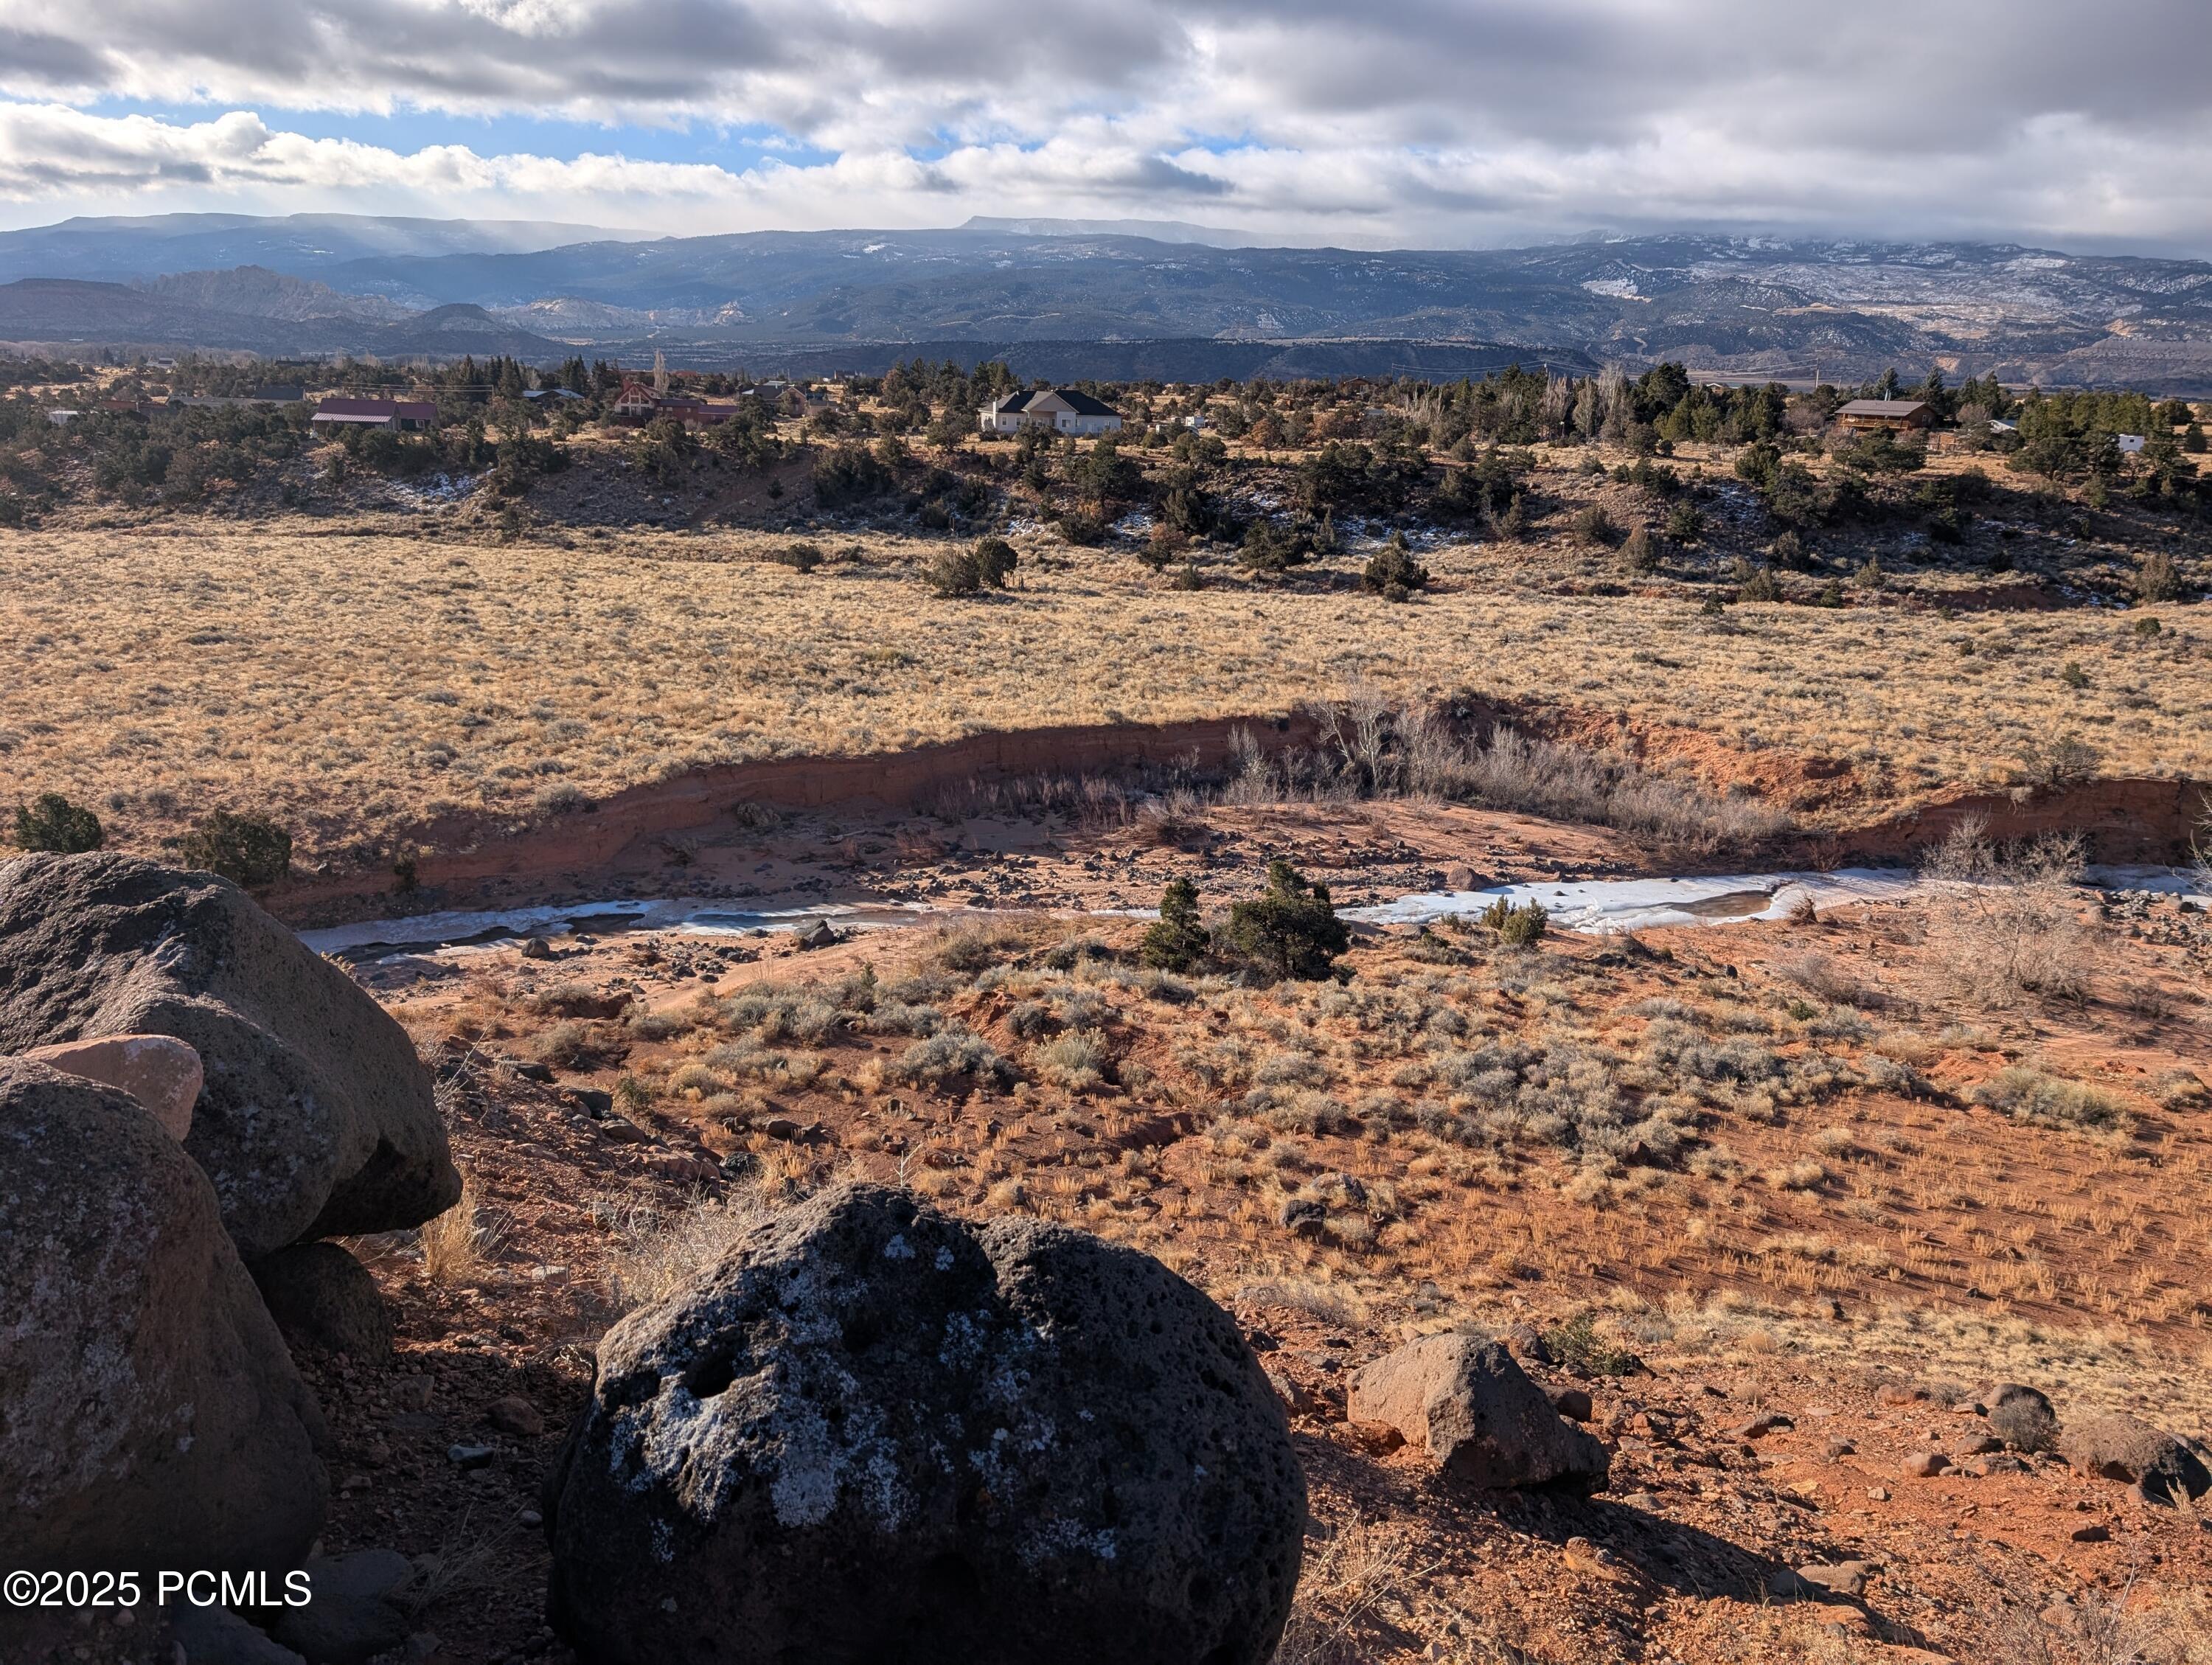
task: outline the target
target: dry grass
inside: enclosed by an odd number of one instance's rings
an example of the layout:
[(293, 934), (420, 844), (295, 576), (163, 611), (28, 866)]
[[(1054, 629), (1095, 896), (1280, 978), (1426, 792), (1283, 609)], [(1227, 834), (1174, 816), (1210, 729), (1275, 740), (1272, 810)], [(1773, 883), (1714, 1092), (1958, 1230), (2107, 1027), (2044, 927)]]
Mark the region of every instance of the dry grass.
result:
[(452, 1286), (480, 1279), (504, 1240), (506, 1231), (480, 1209), (473, 1178), (465, 1174), (460, 1197), (453, 1207), (421, 1226), (418, 1234), (424, 1273), (434, 1282)]
[[(927, 600), (915, 574), (936, 544), (869, 534), (854, 558), (805, 575), (750, 556), (776, 539), (752, 533), (627, 533), (603, 543), (469, 546), (334, 527), (232, 531), (179, 522), (143, 530), (27, 532), (0, 538), (0, 802), (52, 788), (98, 808), (122, 846), (143, 848), (214, 805), (273, 812), (296, 829), (304, 860), (461, 811), (532, 819), (562, 804), (713, 763), (799, 753), (885, 750), (990, 729), (1117, 720), (1163, 720), (1277, 709), (1364, 681), (1401, 698), (1472, 687), (1498, 696), (1552, 698), (1653, 724), (1694, 723), (1727, 744), (1849, 757), (1878, 797), (2005, 777), (2040, 735), (2075, 730), (2093, 739), (2112, 774), (2212, 774), (2212, 660), (2179, 614), (2148, 644), (2109, 613), (2016, 614), (1948, 622), (1934, 614), (1754, 605), (1706, 619), (1692, 599), (1547, 595), (1495, 551), (1465, 544), (1423, 551), (1439, 586), (1419, 605), (1392, 607), (1347, 590), (1164, 589), (1127, 553), (1028, 541), (1018, 592), (957, 606)], [(2090, 667), (2088, 685), (2072, 689), (2054, 673), (2068, 659)]]

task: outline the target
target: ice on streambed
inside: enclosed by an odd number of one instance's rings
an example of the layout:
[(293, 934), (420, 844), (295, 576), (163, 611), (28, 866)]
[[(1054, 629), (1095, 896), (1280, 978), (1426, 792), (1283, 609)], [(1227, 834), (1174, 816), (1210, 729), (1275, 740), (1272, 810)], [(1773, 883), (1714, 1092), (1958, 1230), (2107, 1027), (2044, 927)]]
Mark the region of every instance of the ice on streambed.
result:
[(652, 929), (711, 936), (795, 931), (823, 921), (841, 929), (873, 929), (914, 923), (924, 914), (940, 910), (921, 903), (825, 904), (778, 909), (745, 909), (726, 901), (690, 897), (544, 905), (502, 910), (440, 912), (300, 932), (301, 939), (317, 953), (365, 958), (370, 951), (396, 952), (509, 941), (514, 938)]
[[(1520, 884), (1480, 890), (1408, 895), (1385, 904), (1339, 909), (1346, 919), (1377, 924), (1425, 924), (1457, 915), (1478, 915), (1499, 898), (1516, 907), (1534, 900), (1545, 907), (1556, 927), (1589, 934), (1784, 919), (1807, 898), (1822, 910), (1855, 902), (1899, 902), (1929, 891), (1935, 883), (1910, 868), (1848, 868), (1833, 871)], [(975, 913), (972, 908), (925, 902), (829, 904), (748, 910), (724, 900), (690, 897), (582, 902), (492, 911), (435, 913), (301, 932), (301, 939), (318, 952), (354, 958), (500, 943), (521, 936), (647, 929), (710, 936), (799, 930), (823, 921), (842, 930), (887, 929)], [(2189, 896), (2212, 906), (2203, 877), (2189, 868), (2100, 866), (2083, 872), (2082, 883), (2111, 892), (2142, 891)], [(1151, 918), (1152, 908), (1094, 909), (1095, 917)]]
[(1595, 933), (1784, 918), (1808, 896), (1821, 909), (1850, 902), (1897, 900), (1919, 890), (1924, 881), (1911, 869), (1844, 869), (1832, 872), (1579, 881), (1547, 881), (1465, 891), (1419, 894), (1375, 907), (1340, 910), (1346, 917), (1377, 923), (1421, 924), (1457, 915), (1479, 914), (1501, 897), (1514, 907), (1534, 901), (1545, 907), (1558, 928)]

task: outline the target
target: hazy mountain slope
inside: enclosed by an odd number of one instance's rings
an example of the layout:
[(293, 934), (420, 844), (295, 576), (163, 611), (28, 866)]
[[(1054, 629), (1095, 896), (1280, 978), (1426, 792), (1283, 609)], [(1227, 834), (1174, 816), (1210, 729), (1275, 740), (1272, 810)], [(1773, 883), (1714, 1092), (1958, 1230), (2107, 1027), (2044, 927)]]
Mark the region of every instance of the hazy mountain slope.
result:
[(137, 280), (131, 286), (152, 297), (221, 312), (283, 320), (337, 319), (386, 323), (404, 321), (415, 311), (378, 297), (344, 295), (319, 282), (249, 265), (226, 271), (192, 271)]
[(24, 279), (0, 286), (0, 342), (63, 344), (93, 343), (143, 349), (198, 348), (252, 351), (276, 356), (348, 353), (390, 356), (508, 354), (536, 361), (555, 361), (567, 350), (560, 343), (520, 330), (471, 305), (448, 306), (388, 324), (348, 317), (274, 318), (220, 309), (122, 284), (63, 279)]
[[(0, 331), (43, 339), (145, 340), (277, 351), (483, 351), (646, 353), (662, 349), (693, 362), (782, 359), (809, 347), (854, 346), (869, 363), (921, 343), (1446, 342), (1494, 345), (1560, 362), (1674, 359), (1713, 370), (1858, 380), (1893, 366), (1915, 377), (1934, 364), (1954, 374), (1995, 369), (2012, 382), (2111, 383), (2193, 392), (2212, 386), (2212, 262), (2056, 253), (2014, 246), (1669, 235), (1477, 252), (1233, 247), (1081, 228), (1087, 222), (978, 220), (955, 230), (751, 234), (535, 245), (571, 228), (299, 216), (280, 221), (197, 215), (146, 221), (82, 222), (0, 236), (0, 275), (30, 264), (44, 277), (70, 277), (219, 246), (275, 251), (219, 272), (198, 259), (163, 268), (185, 276), (143, 283), (138, 312), (118, 297), (43, 290), (14, 296)], [(436, 325), (407, 319), (403, 309), (472, 308)], [(1180, 240), (1207, 230), (1170, 223), (1153, 228)]]
[(0, 283), (29, 276), (117, 281), (177, 272), (257, 264), (290, 274), (316, 273), (346, 261), (376, 256), (434, 256), (471, 252), (538, 249), (629, 234), (575, 223), (515, 221), (457, 221), (330, 214), (273, 216), (213, 214), (175, 214), (148, 216), (76, 217), (55, 225), (0, 233)]

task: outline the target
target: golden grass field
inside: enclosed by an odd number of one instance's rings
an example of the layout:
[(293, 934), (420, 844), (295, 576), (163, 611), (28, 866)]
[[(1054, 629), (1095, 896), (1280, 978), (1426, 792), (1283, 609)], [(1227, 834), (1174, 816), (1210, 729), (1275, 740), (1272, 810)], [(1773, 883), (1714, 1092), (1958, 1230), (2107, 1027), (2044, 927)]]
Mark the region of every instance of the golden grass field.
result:
[(271, 814), (293, 827), (303, 857), (404, 834), (411, 823), (455, 809), (529, 817), (547, 789), (565, 784), (592, 795), (735, 759), (887, 750), (992, 729), (1273, 712), (1367, 680), (1398, 695), (1471, 691), (1617, 714), (1636, 723), (1700, 729), (1734, 749), (1777, 748), (1850, 760), (1863, 800), (1900, 805), (1939, 787), (2004, 781), (2036, 742), (2072, 732), (2097, 748), (2107, 775), (2212, 774), (2212, 657), (2189, 609), (2163, 608), (2161, 635), (2138, 635), (2139, 610), (1942, 613), (1898, 606), (1738, 605), (1715, 619), (1686, 591), (1607, 596), (1547, 593), (1565, 557), (1554, 547), (1452, 545), (1422, 553), (1438, 581), (1427, 598), (1401, 607), (1351, 589), (1255, 586), (1221, 561), (1212, 588), (1181, 592), (1121, 550), (1072, 549), (1046, 533), (1026, 538), (1015, 592), (973, 602), (933, 600), (917, 577), (939, 542), (811, 532), (832, 558), (810, 575), (760, 559), (790, 535), (632, 532), (512, 543), (295, 520), (259, 526), (179, 521), (22, 532), (0, 538), (0, 803), (51, 789), (96, 807), (123, 848), (146, 848), (216, 806)]

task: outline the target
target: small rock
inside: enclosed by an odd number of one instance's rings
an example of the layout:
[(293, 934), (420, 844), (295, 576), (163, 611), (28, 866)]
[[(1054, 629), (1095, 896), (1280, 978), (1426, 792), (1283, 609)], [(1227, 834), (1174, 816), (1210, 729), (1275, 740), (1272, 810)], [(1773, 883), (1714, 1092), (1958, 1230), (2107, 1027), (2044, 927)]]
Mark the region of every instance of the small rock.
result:
[(1900, 1384), (1887, 1384), (1878, 1391), (1877, 1399), (1881, 1404), (1890, 1407), (1902, 1407), (1925, 1401), (1928, 1396), (1923, 1389)]
[(1888, 1501), (1891, 1494), (1886, 1487), (1880, 1486), (1869, 1487), (1866, 1493), (1869, 1500), (1879, 1503)]
[(456, 1443), (448, 1448), (447, 1455), (448, 1461), (465, 1470), (475, 1469), (489, 1464), (495, 1455), (494, 1449), (487, 1445)]
[(2139, 1507), (2152, 1506), (2171, 1510), (2176, 1506), (2160, 1484), (2153, 1478), (2135, 1481), (2129, 1487), (2125, 1495), (2130, 1503)]
[(1590, 1393), (1583, 1389), (1569, 1387), (1553, 1390), (1549, 1397), (1555, 1410), (1562, 1416), (1574, 1422), (1589, 1423), (1595, 1411)]
[(1856, 1448), (1854, 1443), (1849, 1439), (1838, 1437), (1829, 1440), (1824, 1448), (1824, 1456), (1826, 1460), (1832, 1462), (1856, 1453)]
[(1316, 1407), (1316, 1401), (1310, 1393), (1285, 1371), (1273, 1368), (1266, 1368), (1263, 1372), (1278, 1396), (1291, 1413), (1300, 1415), (1310, 1414)]
[(1525, 1322), (1516, 1324), (1508, 1328), (1503, 1338), (1504, 1345), (1518, 1360), (1540, 1365), (1550, 1365), (1556, 1362), (1539, 1330), (1533, 1325)]
[(334, 1592), (318, 1595), (306, 1605), (284, 1609), (271, 1623), (270, 1634), (278, 1642), (304, 1656), (309, 1665), (367, 1665), (368, 1661), (404, 1645), (409, 1634), (406, 1618), (397, 1607), (377, 1597)]
[(1354, 1381), (1349, 1407), (1350, 1419), (1392, 1426), (1426, 1455), (1431, 1466), (1480, 1486), (1513, 1487), (1561, 1483), (1585, 1491), (1602, 1491), (1610, 1465), (1606, 1449), (1595, 1437), (1565, 1422), (1502, 1346), (1462, 1333), (1446, 1333), (1412, 1342), (1364, 1369)]
[(1796, 1576), (1808, 1584), (1823, 1589), (1833, 1594), (1856, 1598), (1863, 1595), (1869, 1579), (1874, 1570), (1870, 1564), (1860, 1559), (1851, 1559), (1832, 1564), (1809, 1563), (1796, 1569)]
[(1578, 1571), (1591, 1572), (1603, 1571), (1617, 1565), (1617, 1558), (1608, 1550), (1595, 1545), (1586, 1537), (1577, 1535), (1569, 1538), (1563, 1547), (1563, 1555), (1569, 1565)]
[(2001, 1451), (2003, 1448), (2003, 1442), (1990, 1436), (1978, 1436), (1965, 1442), (1959, 1447), (1959, 1455), (1978, 1455)]
[(798, 949), (811, 951), (832, 946), (843, 940), (840, 933), (825, 921), (817, 921), (814, 925), (795, 933), (793, 940)]
[(761, 1131), (769, 1138), (784, 1142), (797, 1142), (801, 1137), (801, 1125), (791, 1117), (775, 1116), (769, 1119), (762, 1125)]
[(487, 1423), (498, 1431), (520, 1438), (534, 1438), (544, 1433), (545, 1423), (543, 1414), (525, 1399), (516, 1395), (508, 1395), (495, 1401), (486, 1408), (485, 1418)]
[(1770, 1433), (1795, 1428), (1794, 1421), (1788, 1416), (1778, 1413), (1767, 1413), (1753, 1419), (1730, 1431), (1728, 1437), (1741, 1440), (1750, 1440), (1762, 1437)]
[(2088, 1523), (2075, 1528), (2069, 1534), (2073, 1541), (2080, 1543), (2102, 1543), (2110, 1540), (2111, 1534), (2109, 1528), (2104, 1523)]
[(240, 1616), (221, 1606), (198, 1607), (179, 1602), (170, 1605), (171, 1637), (184, 1665), (306, 1665), (300, 1654), (274, 1641)]
[(543, 1525), (543, 1514), (536, 1509), (525, 1509), (519, 1512), (517, 1518), (519, 1523), (526, 1528), (535, 1528)]
[(520, 957), (526, 960), (548, 961), (556, 957), (550, 941), (541, 936), (533, 935), (524, 939), (520, 950)]
[(1319, 1236), (1325, 1227), (1328, 1212), (1326, 1204), (1316, 1198), (1294, 1196), (1285, 1199), (1279, 1212), (1279, 1224), (1299, 1235)]
[(1916, 1452), (1906, 1457), (1899, 1467), (1905, 1477), (1923, 1479), (1936, 1476), (1949, 1468), (1949, 1459), (1945, 1454), (1936, 1451)]

